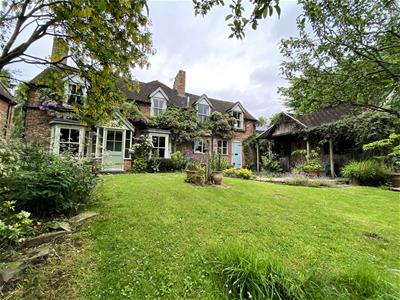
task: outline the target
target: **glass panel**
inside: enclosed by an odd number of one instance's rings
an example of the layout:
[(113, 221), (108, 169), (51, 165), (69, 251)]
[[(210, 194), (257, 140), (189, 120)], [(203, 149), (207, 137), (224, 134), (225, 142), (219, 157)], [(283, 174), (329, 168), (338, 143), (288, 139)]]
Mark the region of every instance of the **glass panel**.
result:
[(159, 147), (164, 148), (165, 148), (165, 137), (159, 137)]
[(201, 140), (197, 140), (199, 141), (195, 141), (194, 149), (196, 153), (197, 152), (203, 153), (203, 141)]
[(115, 131), (107, 131), (107, 140), (112, 141), (114, 141), (114, 137)]
[(69, 151), (73, 153), (74, 154), (78, 154), (79, 150), (79, 144), (70, 144), (69, 147)]
[(158, 152), (159, 153), (159, 157), (164, 158), (165, 158), (165, 149), (160, 148)]
[(114, 147), (114, 151), (122, 151), (122, 142), (116, 141), (115, 142)]
[(60, 131), (60, 141), (63, 142), (68, 141), (69, 137), (69, 129), (63, 128), (61, 128)]
[(116, 131), (115, 134), (115, 141), (122, 141), (122, 132), (120, 131)]
[(113, 151), (114, 146), (114, 142), (112, 141), (107, 141), (106, 148), (106, 150), (111, 151)]
[(70, 142), (76, 142), (74, 143), (78, 142), (79, 144), (79, 130), (75, 129), (70, 129)]
[(158, 137), (157, 136), (153, 136), (152, 139), (153, 147), (157, 148), (158, 146)]

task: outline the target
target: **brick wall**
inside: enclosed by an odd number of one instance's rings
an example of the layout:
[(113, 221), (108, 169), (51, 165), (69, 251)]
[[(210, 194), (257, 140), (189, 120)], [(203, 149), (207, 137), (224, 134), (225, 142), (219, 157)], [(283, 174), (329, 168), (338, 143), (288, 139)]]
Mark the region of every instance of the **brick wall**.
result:
[(40, 110), (37, 108), (27, 108), (25, 120), (25, 136), (27, 143), (33, 143), (41, 145), (45, 147), (45, 148), (49, 148), (50, 144), (51, 132), (51, 128), (49, 123), (52, 118), (44, 111)]
[(124, 159), (124, 171), (128, 172), (131, 171), (132, 163), (133, 162), (129, 159)]
[[(228, 155), (224, 156), (230, 164), (231, 163), (232, 149), (232, 141), (239, 141), (243, 142), (255, 132), (255, 122), (253, 121), (245, 120), (245, 130), (240, 131), (236, 131), (234, 138), (228, 142)], [(189, 154), (193, 156), (196, 160), (201, 161), (206, 161), (206, 154), (201, 154), (193, 153), (193, 142), (186, 142), (188, 143), (183, 143), (177, 146), (177, 150), (178, 150), (185, 154)], [(254, 151), (250, 151), (250, 157), (245, 159), (244, 147), (242, 143), (242, 149), (243, 149), (242, 156), (243, 166), (246, 160), (255, 161), (255, 155)], [(217, 145), (217, 140), (219, 139), (214, 139), (214, 148), (216, 151)]]
[(150, 103), (137, 102), (137, 104), (139, 108), (139, 109), (143, 114), (146, 118), (150, 117), (150, 113), (151, 107)]
[(8, 102), (1, 99), (0, 100), (0, 137), (5, 138), (9, 138), (10, 136), (11, 123), (12, 113), (12, 106)]

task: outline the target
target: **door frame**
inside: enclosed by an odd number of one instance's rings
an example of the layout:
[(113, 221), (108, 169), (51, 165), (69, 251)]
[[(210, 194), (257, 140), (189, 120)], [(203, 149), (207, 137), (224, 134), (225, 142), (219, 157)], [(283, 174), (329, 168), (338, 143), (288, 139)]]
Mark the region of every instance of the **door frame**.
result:
[[(124, 171), (124, 155), (126, 139), (126, 129), (122, 128), (103, 128), (103, 138), (102, 153), (103, 151), (102, 160), (102, 169), (103, 171), (112, 172)], [(106, 150), (107, 144), (107, 135), (108, 131), (118, 131), (122, 132), (122, 141), (121, 154), (122, 162), (121, 169), (116, 168), (110, 169), (105, 168), (104, 161), (105, 156), (107, 149)]]
[(240, 166), (234, 166), (234, 168), (242, 168), (243, 164), (242, 146), (242, 142), (239, 140), (233, 140), (232, 143), (231, 160), (232, 165), (234, 162), (234, 144), (237, 143), (235, 144), (239, 143), (240, 147), (239, 158), (240, 156)]

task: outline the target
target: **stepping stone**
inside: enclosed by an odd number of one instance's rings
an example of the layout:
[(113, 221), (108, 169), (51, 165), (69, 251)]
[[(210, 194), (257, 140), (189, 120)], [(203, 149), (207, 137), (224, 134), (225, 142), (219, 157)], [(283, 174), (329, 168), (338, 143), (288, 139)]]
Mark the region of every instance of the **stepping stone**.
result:
[(36, 247), (42, 244), (52, 242), (56, 240), (56, 239), (65, 235), (69, 232), (65, 231), (54, 231), (56, 232), (52, 232), (39, 235), (39, 236), (27, 239), (25, 241), (23, 244), (24, 247), (31, 248)]
[(52, 229), (59, 230), (61, 229), (65, 231), (70, 232), (72, 231), (71, 226), (68, 222), (64, 221), (59, 221), (61, 222), (55, 222), (51, 227)]
[(70, 222), (75, 223), (81, 223), (83, 221), (98, 215), (98, 213), (88, 211), (90, 212), (84, 212), (77, 215), (69, 219)]

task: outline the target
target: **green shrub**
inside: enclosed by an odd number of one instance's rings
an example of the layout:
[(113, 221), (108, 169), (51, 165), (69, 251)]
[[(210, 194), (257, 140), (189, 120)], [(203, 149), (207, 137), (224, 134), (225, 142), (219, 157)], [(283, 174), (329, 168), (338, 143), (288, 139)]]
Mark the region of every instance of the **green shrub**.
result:
[(389, 169), (377, 161), (375, 160), (364, 160), (366, 161), (351, 162), (342, 168), (342, 176), (356, 180), (361, 184), (366, 185), (377, 186), (385, 183), (388, 177)]
[(134, 173), (145, 173), (148, 169), (148, 158), (146, 157), (140, 157), (132, 160), (131, 172)]
[(179, 151), (177, 151), (171, 154), (171, 161), (173, 166), (175, 170), (184, 170), (186, 166), (190, 160), (188, 157), (181, 152)]
[(241, 168), (240, 169), (236, 169), (235, 172), (236, 176), (243, 179), (249, 179), (251, 177), (252, 173), (252, 171), (247, 169)]
[(176, 170), (173, 163), (171, 159), (163, 158), (161, 160), (160, 158), (159, 171), (160, 172), (172, 172)]
[(32, 220), (28, 217), (30, 217), (30, 213), (23, 211), (17, 212), (15, 209), (15, 202), (0, 199), (0, 248), (2, 248), (8, 244), (17, 244), (21, 243), (24, 239), (24, 237), (32, 231)]
[(269, 156), (263, 156), (262, 159), (262, 165), (264, 170), (268, 172), (282, 172), (282, 169), (280, 163), (274, 156), (270, 158)]
[(318, 160), (314, 159), (310, 159), (303, 165), (302, 169), (306, 172), (319, 172), (324, 170), (322, 165)]
[[(67, 153), (60, 155), (56, 155), (38, 146), (26, 145), (19, 143), (1, 144), (0, 161), (0, 199), (3, 201), (15, 201), (15, 206), (17, 210), (25, 210), (40, 216), (46, 216), (54, 214), (68, 213), (77, 210), (89, 200), (90, 196), (98, 181), (98, 175), (94, 173), (91, 165), (86, 161)], [(18, 160), (14, 160), (17, 156)]]
[(211, 166), (211, 170), (214, 171), (221, 171), (225, 170), (228, 164), (225, 158), (218, 154), (213, 154), (210, 158), (209, 164), (210, 162)]

